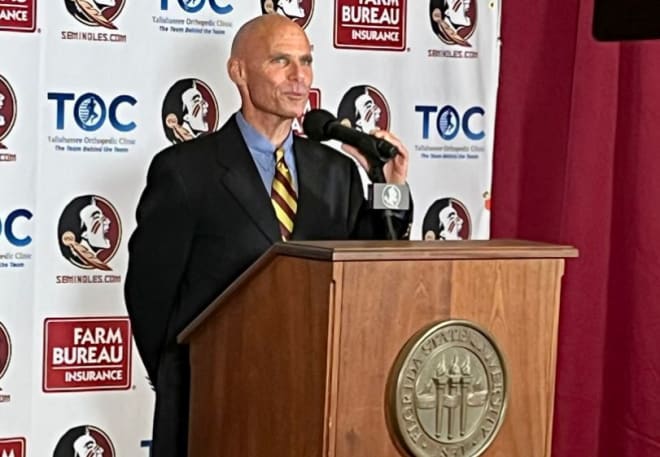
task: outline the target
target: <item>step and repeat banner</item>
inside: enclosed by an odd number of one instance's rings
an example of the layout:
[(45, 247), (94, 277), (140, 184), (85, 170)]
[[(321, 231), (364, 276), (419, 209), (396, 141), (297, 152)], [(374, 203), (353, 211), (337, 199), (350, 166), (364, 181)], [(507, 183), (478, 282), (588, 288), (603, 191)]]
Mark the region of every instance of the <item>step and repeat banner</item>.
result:
[[(224, 70), (232, 38), (242, 23), (260, 14), (282, 14), (303, 26), (313, 46), (315, 77), (308, 108), (324, 108), (363, 132), (376, 127), (392, 130), (407, 146), (411, 155), (409, 182), (416, 206), (411, 238), (429, 240), (488, 239), (495, 103), (499, 68), (499, 28), (501, 4), (493, 0), (0, 0), (0, 457), (49, 456), (149, 456), (154, 394), (133, 342), (123, 299), (123, 284), (127, 262), (127, 240), (135, 225), (134, 214), (151, 158), (163, 147), (215, 131), (239, 108), (239, 96)], [(301, 118), (293, 126), (300, 132)]]

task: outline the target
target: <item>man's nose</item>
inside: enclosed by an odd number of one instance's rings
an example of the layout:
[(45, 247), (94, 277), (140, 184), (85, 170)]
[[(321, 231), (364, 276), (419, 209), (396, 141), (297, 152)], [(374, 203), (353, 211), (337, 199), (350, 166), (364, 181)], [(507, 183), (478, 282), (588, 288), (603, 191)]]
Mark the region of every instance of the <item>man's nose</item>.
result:
[(305, 82), (309, 80), (311, 70), (309, 65), (298, 62), (293, 62), (290, 67), (290, 71), (289, 78), (294, 81)]

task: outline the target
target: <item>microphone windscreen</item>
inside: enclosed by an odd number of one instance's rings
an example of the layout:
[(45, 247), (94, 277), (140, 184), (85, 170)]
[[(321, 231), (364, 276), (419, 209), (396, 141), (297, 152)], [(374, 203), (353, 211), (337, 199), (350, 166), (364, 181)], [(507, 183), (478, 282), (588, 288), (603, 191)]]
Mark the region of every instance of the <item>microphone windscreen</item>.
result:
[(330, 139), (326, 130), (328, 124), (336, 119), (330, 112), (320, 109), (314, 109), (305, 113), (303, 123), (303, 130), (307, 137), (316, 141), (324, 141)]

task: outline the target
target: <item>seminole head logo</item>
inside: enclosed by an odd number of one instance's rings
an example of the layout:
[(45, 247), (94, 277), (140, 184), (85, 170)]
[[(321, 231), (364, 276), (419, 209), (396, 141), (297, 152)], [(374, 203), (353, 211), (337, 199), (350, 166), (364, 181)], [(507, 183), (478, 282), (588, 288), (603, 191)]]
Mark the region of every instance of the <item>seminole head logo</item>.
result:
[(423, 220), (422, 229), (422, 236), (424, 240), (463, 240), (470, 239), (471, 231), (471, 221), (470, 216), (464, 204), (457, 199), (449, 198), (444, 198), (436, 200), (429, 208)]
[(53, 453), (53, 457), (116, 457), (114, 446), (107, 434), (99, 428), (89, 425), (85, 425), (72, 428), (65, 433), (59, 440)]
[(125, 4), (125, 0), (64, 0), (67, 11), (78, 21), (88, 26), (96, 27), (98, 26), (113, 30), (117, 29), (113, 22), (116, 17), (120, 14)]
[(108, 263), (115, 255), (119, 247), (121, 236), (121, 222), (117, 212), (110, 202), (102, 197), (94, 195), (85, 195), (73, 199), (65, 208), (60, 218), (58, 226), (58, 237), (61, 254), (72, 264), (83, 269), (97, 269), (107, 271), (112, 270)]
[(12, 351), (12, 347), (11, 342), (8, 331), (1, 321), (0, 324), (0, 378), (2, 378), (8, 369)]
[(458, 45), (466, 47), (472, 47), (468, 41), (472, 35), (476, 27), (477, 17), (477, 0), (430, 0), (430, 16), (432, 29), (443, 42), (449, 45)]
[(0, 74), (0, 149), (6, 149), (6, 146), (2, 144), (2, 140), (9, 134), (13, 127), (16, 119), (17, 105), (16, 97), (14, 92), (8, 81)]
[(303, 28), (305, 28), (310, 22), (314, 7), (314, 0), (261, 0), (262, 14), (278, 14), (287, 17), (295, 22)]
[(348, 90), (340, 102), (337, 116), (341, 123), (364, 133), (369, 133), (376, 129), (389, 130), (390, 112), (388, 104), (381, 92), (369, 85), (361, 85), (355, 86)]
[(177, 81), (168, 91), (163, 102), (162, 113), (162, 124), (167, 138), (173, 143), (180, 143), (212, 132), (217, 129), (219, 118), (218, 103), (215, 96), (209, 86), (201, 80), (189, 78)]

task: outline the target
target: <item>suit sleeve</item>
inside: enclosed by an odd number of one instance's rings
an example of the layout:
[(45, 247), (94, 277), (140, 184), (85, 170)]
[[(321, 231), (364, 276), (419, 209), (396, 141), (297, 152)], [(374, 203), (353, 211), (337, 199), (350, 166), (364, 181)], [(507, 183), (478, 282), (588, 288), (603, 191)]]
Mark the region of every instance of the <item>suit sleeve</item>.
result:
[(129, 259), (125, 285), (125, 299), (137, 347), (151, 379), (155, 384), (160, 354), (166, 344), (168, 325), (178, 302), (181, 283), (188, 259), (194, 227), (194, 221), (189, 208), (182, 179), (174, 165), (174, 150), (168, 149), (155, 156), (149, 168), (146, 187), (140, 199), (137, 210), (137, 227), (129, 242)]
[[(370, 209), (368, 203), (364, 197), (362, 182), (356, 165), (351, 161), (350, 168), (350, 211), (349, 222), (351, 229), (350, 231), (352, 239), (375, 240), (384, 240), (389, 239), (389, 233), (388, 226), (384, 211)], [(401, 240), (409, 238), (410, 227), (413, 215), (413, 207), (411, 202), (411, 209), (404, 211), (396, 211), (392, 212), (391, 222), (397, 239)]]

